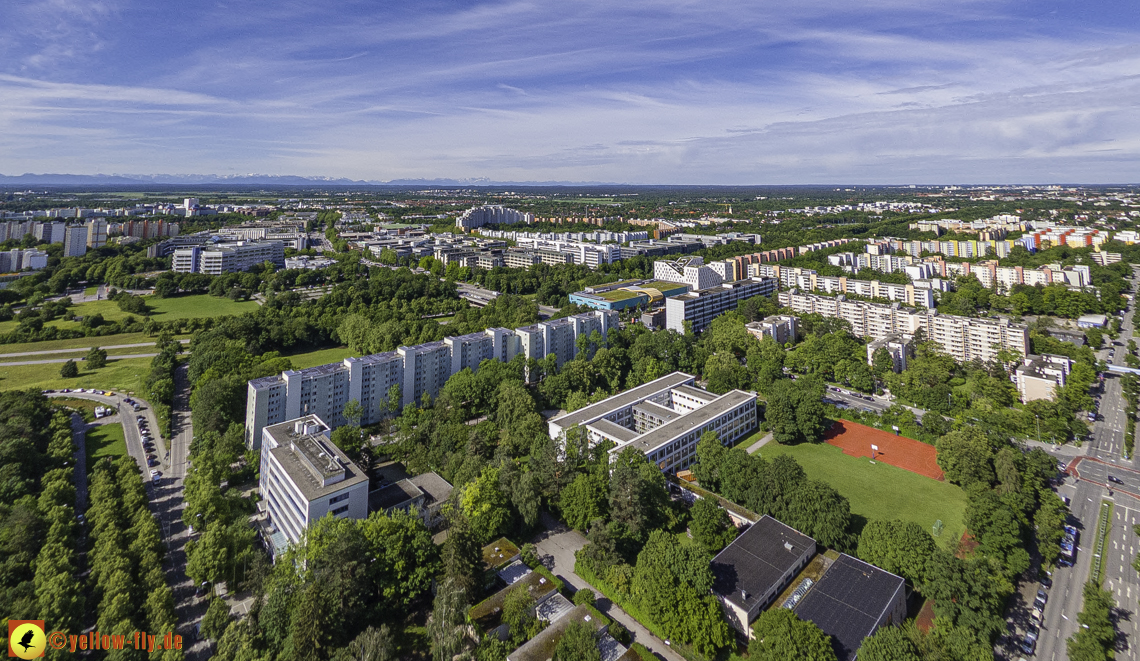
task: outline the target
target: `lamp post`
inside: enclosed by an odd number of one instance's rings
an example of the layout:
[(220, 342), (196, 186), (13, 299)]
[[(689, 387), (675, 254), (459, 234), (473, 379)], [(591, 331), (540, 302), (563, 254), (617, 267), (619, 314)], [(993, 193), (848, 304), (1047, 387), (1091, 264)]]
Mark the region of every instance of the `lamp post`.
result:
[(1037, 439), (1039, 443), (1040, 441), (1040, 432), (1039, 419), (1039, 415), (1035, 414), (1036, 423), (1037, 429)]

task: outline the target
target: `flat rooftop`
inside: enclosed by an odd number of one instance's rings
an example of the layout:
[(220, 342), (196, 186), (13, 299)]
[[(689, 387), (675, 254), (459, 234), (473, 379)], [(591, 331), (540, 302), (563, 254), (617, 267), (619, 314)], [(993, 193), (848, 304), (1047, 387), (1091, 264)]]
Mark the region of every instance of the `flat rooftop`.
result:
[(588, 429), (591, 428), (599, 432), (616, 438), (620, 442), (624, 444), (638, 437), (640, 433), (604, 419), (600, 419), (586, 425)]
[(649, 452), (666, 443), (700, 426), (732, 409), (749, 401), (755, 401), (757, 395), (738, 390), (734, 390), (719, 397), (698, 409), (675, 419), (647, 432), (631, 444), (643, 452)]
[(646, 414), (660, 418), (667, 423), (683, 415), (677, 411), (647, 400), (633, 406), (634, 413), (640, 411)]
[(710, 566), (714, 576), (713, 592), (746, 611), (757, 605), (765, 593), (780, 587), (785, 575), (800, 563), (804, 556), (813, 551), (815, 546), (813, 539), (767, 515), (761, 518), (713, 559)]
[(694, 381), (696, 377), (680, 372), (674, 372), (652, 381), (573, 412), (554, 418), (550, 422), (558, 425), (563, 429), (576, 425), (586, 424), (605, 416), (610, 413), (633, 405), (659, 392)]
[(686, 385), (681, 385), (672, 389), (685, 395), (708, 402), (711, 401), (717, 397), (717, 395), (705, 390)]
[(854, 657), (864, 638), (870, 635), (885, 612), (903, 597), (904, 579), (845, 554), (841, 554), (818, 582), (811, 588), (793, 610), (802, 619), (811, 621), (832, 638), (832, 643), (839, 661), (848, 661)]
[[(294, 431), (294, 420), (267, 427), (263, 430), (271, 435), (279, 446), (269, 451), (296, 485), (307, 500), (312, 501), (368, 481), (368, 476), (328, 439), (323, 436), (300, 434)], [(334, 478), (343, 470), (343, 478), (325, 485), (329, 478)]]

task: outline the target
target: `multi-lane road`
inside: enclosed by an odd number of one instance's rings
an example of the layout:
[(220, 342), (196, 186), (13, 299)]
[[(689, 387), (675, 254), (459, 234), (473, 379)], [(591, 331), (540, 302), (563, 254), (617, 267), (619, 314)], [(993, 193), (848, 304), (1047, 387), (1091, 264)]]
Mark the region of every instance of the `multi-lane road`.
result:
[[(1137, 605), (1140, 594), (1140, 578), (1130, 565), (1140, 545), (1132, 527), (1140, 521), (1140, 501), (1124, 492), (1140, 493), (1140, 466), (1122, 456), (1125, 424), (1124, 403), (1119, 376), (1108, 374), (1105, 379), (1104, 391), (1100, 399), (1098, 419), (1084, 448), (1083, 456), (1097, 458), (1099, 462), (1080, 460), (1074, 470), (1082, 477), (1068, 476), (1057, 492), (1070, 499), (1071, 521), (1081, 532), (1076, 564), (1072, 567), (1060, 567), (1054, 573), (1050, 597), (1043, 614), (1042, 630), (1034, 658), (1052, 660), (1067, 659), (1066, 641), (1079, 627), (1076, 616), (1082, 608), (1082, 589), (1088, 579), (1094, 552), (1094, 541), (1101, 501), (1108, 500), (1115, 503), (1107, 543), (1103, 552), (1105, 578), (1103, 587), (1113, 594), (1117, 604), (1119, 640), (1115, 658), (1140, 660), (1140, 622)], [(1111, 364), (1123, 365), (1128, 341), (1132, 338), (1134, 309), (1131, 305), (1123, 320), (1120, 336), (1114, 345), (1098, 351), (1098, 357)], [(1109, 474), (1125, 483), (1120, 485), (1107, 481)], [(1110, 359), (1109, 354), (1113, 348), (1116, 354)], [(1066, 462), (1072, 457), (1060, 457)], [(1114, 487), (1110, 496), (1108, 486)]]

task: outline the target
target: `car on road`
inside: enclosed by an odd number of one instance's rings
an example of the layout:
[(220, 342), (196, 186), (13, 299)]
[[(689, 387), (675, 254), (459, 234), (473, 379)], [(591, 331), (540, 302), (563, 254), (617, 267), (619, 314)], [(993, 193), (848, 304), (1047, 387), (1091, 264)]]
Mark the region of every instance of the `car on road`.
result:
[(1122, 480), (1112, 475), (1108, 475), (1107, 478), (1109, 482), (1123, 485), (1124, 483)]

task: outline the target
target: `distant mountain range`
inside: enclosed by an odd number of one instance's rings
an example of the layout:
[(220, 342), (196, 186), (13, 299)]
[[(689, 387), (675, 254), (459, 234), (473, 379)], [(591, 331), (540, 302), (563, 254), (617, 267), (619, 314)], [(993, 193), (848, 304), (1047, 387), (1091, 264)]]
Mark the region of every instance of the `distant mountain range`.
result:
[(344, 178), (251, 174), (235, 175), (105, 174), (86, 175), (66, 174), (25, 174), (14, 176), (0, 174), (0, 185), (35, 186), (111, 186), (134, 185), (244, 185), (299, 186), (329, 185), (336, 186), (492, 186), (511, 185), (544, 186), (619, 185), (600, 182), (539, 181), (521, 182), (498, 181), (485, 178), (457, 179), (397, 179), (388, 181), (366, 180), (355, 180)]

